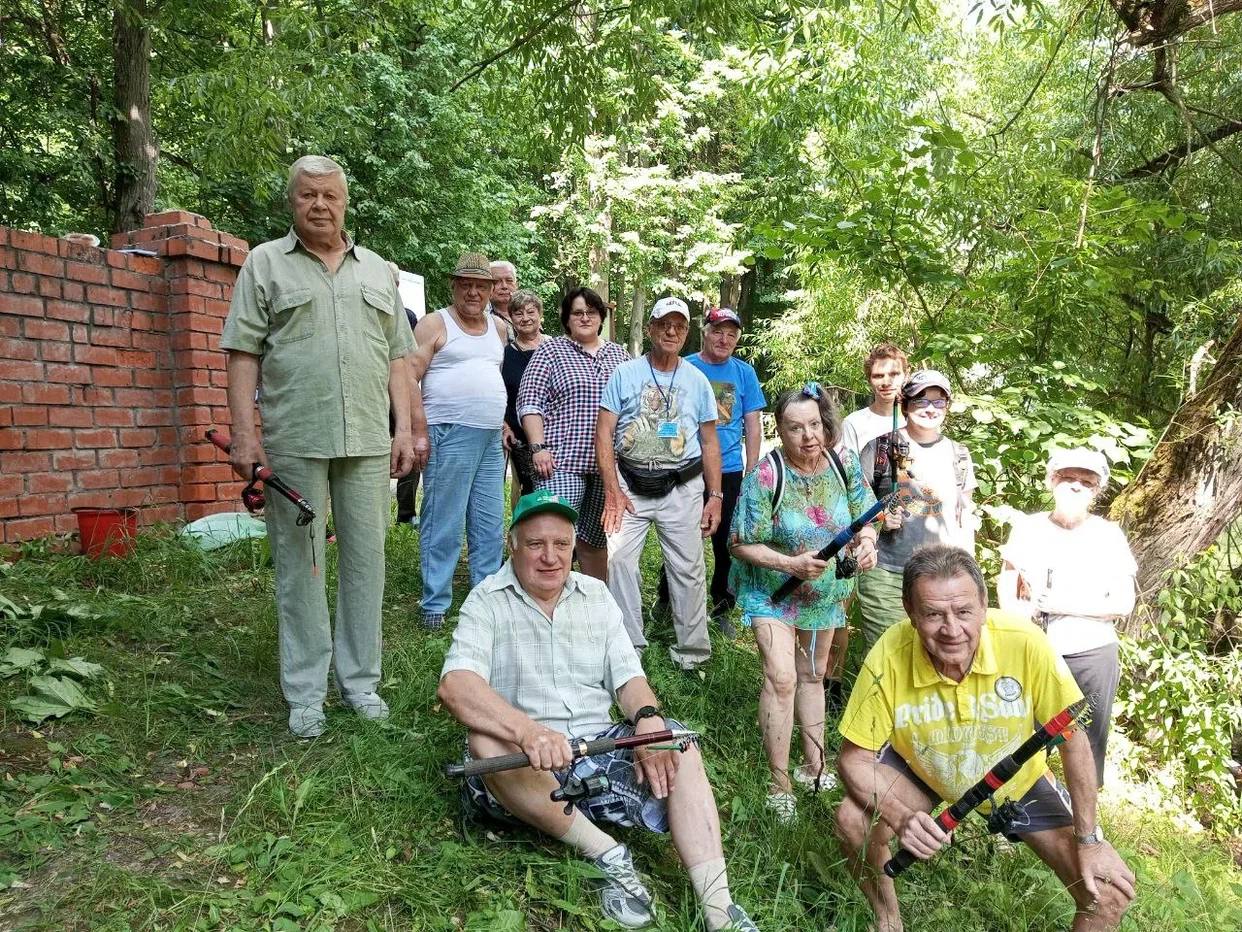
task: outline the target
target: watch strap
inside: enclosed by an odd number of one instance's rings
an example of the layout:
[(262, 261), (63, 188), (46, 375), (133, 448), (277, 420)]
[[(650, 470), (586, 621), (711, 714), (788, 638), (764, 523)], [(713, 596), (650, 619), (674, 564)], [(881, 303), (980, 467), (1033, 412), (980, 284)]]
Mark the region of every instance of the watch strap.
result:
[(661, 713), (659, 709), (652, 705), (646, 705), (637, 710), (631, 719), (627, 719), (628, 724), (635, 728), (642, 719), (653, 717), (661, 717)]

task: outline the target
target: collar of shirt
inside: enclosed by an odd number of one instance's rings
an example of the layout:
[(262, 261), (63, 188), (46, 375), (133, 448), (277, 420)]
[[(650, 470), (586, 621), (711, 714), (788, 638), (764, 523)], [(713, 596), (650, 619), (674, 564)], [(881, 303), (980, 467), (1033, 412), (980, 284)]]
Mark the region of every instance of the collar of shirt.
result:
[[(285, 237), (280, 240), (281, 251), (287, 254), (292, 252), (299, 246), (305, 251), (310, 252), (297, 234), (295, 228), (291, 226)], [(346, 245), (346, 253), (353, 254), (356, 245), (349, 233), (344, 230), (342, 234)]]
[[(506, 589), (511, 589), (515, 595), (541, 615), (545, 614), (531, 595), (527, 593), (516, 576), (511, 557), (497, 573), (479, 585), (487, 591), (496, 592)], [(557, 602), (558, 607), (568, 597), (579, 590), (578, 582), (571, 571)]]
[[(990, 676), (997, 673), (998, 668), (989, 621), (985, 618), (980, 634), (980, 640), (967, 677), (974, 675)], [(916, 631), (912, 662), (912, 683), (917, 688), (925, 687), (940, 682), (953, 682), (937, 672)]]

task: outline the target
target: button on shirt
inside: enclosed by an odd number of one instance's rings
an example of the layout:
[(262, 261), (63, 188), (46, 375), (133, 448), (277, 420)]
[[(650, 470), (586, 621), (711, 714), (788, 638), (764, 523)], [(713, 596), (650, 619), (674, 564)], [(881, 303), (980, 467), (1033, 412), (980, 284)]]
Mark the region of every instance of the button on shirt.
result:
[(516, 403), (517, 417), (538, 413), (544, 420), (544, 444), (551, 450), (558, 471), (581, 474), (599, 472), (593, 440), (603, 389), (617, 367), (631, 358), (627, 350), (616, 343), (603, 340), (594, 354), (589, 353), (570, 337), (560, 336), (541, 344), (535, 351), (522, 377)]
[(312, 458), (387, 455), (391, 450), (388, 383), (390, 362), (407, 354), (414, 345), (399, 294), (383, 258), (346, 238), (347, 250), (336, 274), (330, 274), (321, 259), (308, 251), (292, 229), (284, 238), (261, 244), (251, 251), (238, 275), (220, 346), (261, 357), (263, 442), (266, 452)]
[(464, 601), (441, 677), (457, 669), (476, 673), (509, 704), (546, 727), (570, 736), (596, 735), (611, 723), (611, 707), (618, 691), (628, 680), (645, 675), (624, 627), (620, 610), (602, 582), (572, 571), (550, 620), (518, 583), (511, 561), (476, 587)]
[[(1045, 635), (1030, 621), (989, 609), (971, 669), (959, 684), (937, 672), (911, 623), (906, 620), (889, 628), (867, 655), (841, 719), (840, 734), (865, 750), (878, 751), (887, 742), (935, 792), (953, 801), (981, 779), (984, 773), (1033, 734), (1035, 728), (1083, 697), (1065, 662), (1055, 654)], [(998, 800), (1021, 798), (1048, 769), (1044, 755), (1035, 755), (995, 795)]]

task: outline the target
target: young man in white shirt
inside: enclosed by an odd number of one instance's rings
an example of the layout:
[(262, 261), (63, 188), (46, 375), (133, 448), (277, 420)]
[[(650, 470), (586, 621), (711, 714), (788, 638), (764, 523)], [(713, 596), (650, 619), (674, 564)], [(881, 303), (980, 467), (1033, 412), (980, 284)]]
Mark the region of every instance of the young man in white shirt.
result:
[[(864, 371), (872, 392), (872, 399), (869, 405), (851, 413), (843, 419), (841, 446), (860, 454), (866, 444), (880, 435), (894, 430), (893, 416), (901, 388), (910, 373), (907, 354), (892, 343), (885, 342), (875, 346), (864, 361)], [(905, 426), (905, 417), (897, 410), (897, 428)]]

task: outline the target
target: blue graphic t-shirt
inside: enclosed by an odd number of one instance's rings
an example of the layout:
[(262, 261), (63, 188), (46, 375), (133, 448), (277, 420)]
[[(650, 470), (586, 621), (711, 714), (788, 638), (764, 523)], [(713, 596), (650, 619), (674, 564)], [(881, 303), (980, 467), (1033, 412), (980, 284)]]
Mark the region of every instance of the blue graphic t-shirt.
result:
[(702, 359), (700, 354), (696, 353), (685, 358), (708, 378), (716, 399), (718, 414), (717, 430), (722, 456), (722, 472), (741, 472), (744, 468), (744, 415), (765, 408), (766, 400), (753, 367), (735, 356), (719, 364), (710, 363)]
[(667, 373), (652, 369), (646, 355), (619, 365), (608, 380), (599, 405), (619, 416), (614, 443), (617, 454), (635, 465), (656, 468), (675, 468), (701, 456), (699, 429), (701, 423), (717, 420), (717, 408), (711, 385), (699, 370), (681, 359), (675, 372)]

